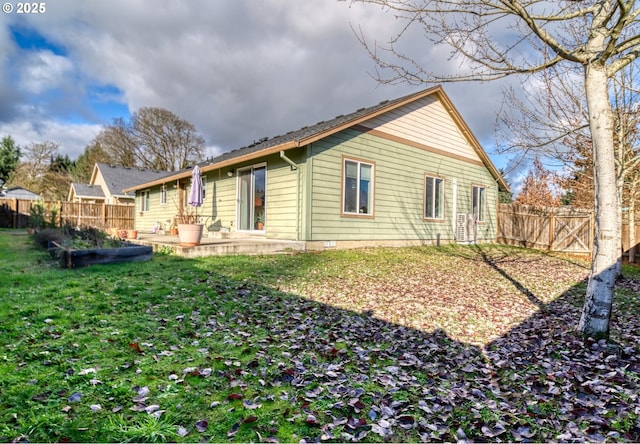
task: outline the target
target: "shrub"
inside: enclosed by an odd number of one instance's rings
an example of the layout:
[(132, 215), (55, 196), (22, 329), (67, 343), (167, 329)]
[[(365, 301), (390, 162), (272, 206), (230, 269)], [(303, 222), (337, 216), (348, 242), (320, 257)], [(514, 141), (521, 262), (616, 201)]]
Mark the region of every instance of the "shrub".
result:
[(56, 229), (47, 228), (39, 231), (35, 233), (34, 238), (34, 242), (41, 247), (46, 248), (50, 248), (52, 242), (62, 242), (65, 238), (64, 233)]

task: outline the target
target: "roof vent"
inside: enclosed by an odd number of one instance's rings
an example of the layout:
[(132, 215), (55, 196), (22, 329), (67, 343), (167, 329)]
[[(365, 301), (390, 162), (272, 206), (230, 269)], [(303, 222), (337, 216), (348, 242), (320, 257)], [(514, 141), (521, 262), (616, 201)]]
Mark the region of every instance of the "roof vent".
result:
[(268, 137), (264, 137), (260, 139), (259, 138), (258, 143), (262, 143), (267, 141), (269, 139)]

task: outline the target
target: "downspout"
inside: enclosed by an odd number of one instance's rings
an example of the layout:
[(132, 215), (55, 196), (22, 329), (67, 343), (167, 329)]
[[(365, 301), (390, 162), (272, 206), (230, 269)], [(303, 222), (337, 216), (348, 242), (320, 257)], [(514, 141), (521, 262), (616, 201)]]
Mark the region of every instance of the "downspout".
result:
[(300, 198), (301, 200), (300, 191), (300, 172), (297, 164), (290, 159), (286, 156), (285, 151), (281, 150), (279, 154), (281, 159), (290, 165), (292, 171), (296, 171), (296, 240), (300, 242), (301, 236), (301, 226), (300, 203)]
[(280, 158), (290, 165), (292, 171), (294, 170), (298, 170), (298, 167), (296, 163), (286, 156), (285, 151), (280, 151)]

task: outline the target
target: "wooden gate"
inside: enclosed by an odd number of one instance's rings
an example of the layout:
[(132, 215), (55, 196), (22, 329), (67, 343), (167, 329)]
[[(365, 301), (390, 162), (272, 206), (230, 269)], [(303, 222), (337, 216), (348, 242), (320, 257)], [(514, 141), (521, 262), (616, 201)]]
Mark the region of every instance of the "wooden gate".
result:
[(593, 247), (593, 231), (594, 227), (593, 212), (589, 210), (566, 208), (542, 208), (525, 205), (499, 204), (498, 209), (498, 242), (506, 244), (578, 254), (589, 254)]

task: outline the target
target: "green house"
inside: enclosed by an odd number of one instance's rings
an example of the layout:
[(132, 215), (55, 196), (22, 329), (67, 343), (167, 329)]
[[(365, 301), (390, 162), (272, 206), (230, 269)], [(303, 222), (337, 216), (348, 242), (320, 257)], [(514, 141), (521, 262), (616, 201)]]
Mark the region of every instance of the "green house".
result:
[[(259, 140), (253, 144), (221, 155), (199, 165), (202, 174), (204, 205), (197, 210), (209, 233), (225, 232), (227, 236), (262, 236), (273, 239), (303, 241), (307, 250), (380, 245), (396, 246), (456, 242), (490, 242), (496, 239), (496, 218), (499, 190), (508, 190), (508, 186), (443, 90), (438, 86), (278, 136)], [(190, 168), (131, 188), (136, 194), (136, 230), (151, 231), (160, 223), (166, 227), (186, 205), (191, 174)]]

